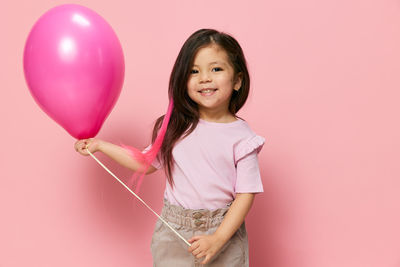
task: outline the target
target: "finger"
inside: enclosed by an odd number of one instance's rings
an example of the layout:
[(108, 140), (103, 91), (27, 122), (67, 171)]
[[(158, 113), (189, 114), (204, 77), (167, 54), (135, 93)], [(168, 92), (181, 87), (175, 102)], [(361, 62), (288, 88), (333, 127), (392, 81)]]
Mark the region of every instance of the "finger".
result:
[(84, 148), (89, 150), (89, 147), (92, 146), (93, 142), (93, 138), (90, 138), (89, 140), (88, 138), (85, 146), (86, 147)]
[(76, 151), (78, 151), (80, 146), (80, 142), (81, 144), (80, 140), (79, 140), (75, 142), (74, 147)]
[(200, 236), (194, 236), (187, 241), (190, 243), (194, 243), (192, 242), (196, 241), (200, 239)]
[(193, 250), (197, 249), (201, 246), (200, 245), (199, 243), (193, 243), (190, 247), (190, 252), (193, 252)]
[(82, 149), (87, 150), (85, 149), (89, 149), (89, 146), (91, 146), (91, 141), (87, 139), (87, 141), (86, 139), (83, 145), (82, 144)]
[(205, 259), (200, 263), (203, 264), (207, 264), (209, 261), (211, 257), (210, 255), (206, 255)]
[(190, 246), (188, 250), (190, 251), (188, 252), (191, 252), (198, 248), (200, 245), (200, 244), (196, 242), (197, 243), (194, 243)]
[(203, 251), (201, 252), (195, 256), (197, 257), (195, 258), (199, 258), (198, 259), (203, 257), (207, 254)]
[(88, 154), (83, 145), (81, 145), (78, 149), (79, 151), (78, 152), (84, 155), (87, 155)]
[(84, 141), (82, 141), (78, 144), (77, 148), (78, 146), (78, 149), (82, 151), (84, 147), (85, 143), (84, 145)]
[(196, 249), (191, 253), (195, 256), (196, 256), (203, 252), (203, 248), (202, 250), (200, 247)]

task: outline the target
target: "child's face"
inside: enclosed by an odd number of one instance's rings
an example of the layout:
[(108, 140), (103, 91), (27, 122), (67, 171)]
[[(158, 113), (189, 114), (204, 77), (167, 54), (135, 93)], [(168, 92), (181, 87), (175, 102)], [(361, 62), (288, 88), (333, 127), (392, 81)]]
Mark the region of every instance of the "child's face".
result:
[(240, 75), (235, 82), (235, 73), (227, 54), (220, 46), (213, 44), (211, 45), (200, 49), (195, 56), (193, 66), (187, 84), (188, 94), (191, 99), (198, 104), (200, 115), (200, 117), (208, 117), (211, 115), (212, 117), (229, 115), (229, 103), (233, 90), (239, 90), (241, 83)]

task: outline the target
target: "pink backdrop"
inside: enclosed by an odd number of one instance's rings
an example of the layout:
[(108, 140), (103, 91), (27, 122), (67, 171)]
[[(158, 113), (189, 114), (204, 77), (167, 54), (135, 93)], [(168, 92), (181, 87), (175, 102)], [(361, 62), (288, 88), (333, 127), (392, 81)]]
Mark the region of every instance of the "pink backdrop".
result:
[[(266, 138), (266, 144), (259, 157), (265, 192), (259, 195), (247, 219), (250, 244), (251, 267), (400, 267), (400, 163), (399, 91), (400, 53), (400, 4), (397, 0), (374, 1), (337, 0), (333, 1), (304, 0), (270, 1), (108, 1), (75, 1), (95, 10), (113, 26), (123, 46), (126, 63), (126, 77), (121, 96), (98, 136), (108, 141), (142, 147), (148, 144), (153, 121), (167, 109), (167, 84), (172, 65), (183, 42), (195, 30), (206, 27), (216, 28), (233, 34), (242, 45), (248, 59), (252, 80), (252, 92), (248, 102), (239, 115), (247, 119), (255, 131)], [(1, 33), (0, 96), (1, 129), (0, 230), (0, 267), (70, 267), (151, 266), (150, 239), (156, 218), (149, 212), (91, 158), (78, 155), (73, 149), (74, 139), (40, 110), (29, 93), (23, 76), (22, 57), (24, 42), (33, 24), (46, 10), (65, 2), (48, 0), (30, 1), (3, 2), (0, 20)], [(163, 174), (159, 172), (146, 177), (140, 195), (159, 212), (162, 207)], [(120, 177), (128, 177), (132, 174), (99, 154), (101, 159)], [(156, 103), (156, 109), (149, 106), (149, 102)]]

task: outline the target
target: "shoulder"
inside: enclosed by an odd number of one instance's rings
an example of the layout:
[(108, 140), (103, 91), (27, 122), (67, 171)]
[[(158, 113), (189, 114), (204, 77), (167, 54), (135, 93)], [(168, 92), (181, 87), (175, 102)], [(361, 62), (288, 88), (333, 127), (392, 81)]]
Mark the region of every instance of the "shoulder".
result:
[(252, 137), (258, 134), (254, 132), (252, 128), (249, 124), (248, 122), (241, 118), (238, 118), (238, 123), (236, 124), (237, 128), (237, 130), (241, 132), (243, 138), (247, 138)]

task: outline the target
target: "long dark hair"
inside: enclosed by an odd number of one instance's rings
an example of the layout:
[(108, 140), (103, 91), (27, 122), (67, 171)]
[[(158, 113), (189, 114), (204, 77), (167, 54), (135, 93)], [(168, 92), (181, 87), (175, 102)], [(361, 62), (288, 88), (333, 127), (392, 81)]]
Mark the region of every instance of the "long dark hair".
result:
[[(193, 33), (185, 42), (181, 49), (173, 67), (170, 77), (169, 86), (169, 98), (173, 100), (174, 106), (163, 142), (159, 153), (158, 158), (163, 164), (168, 181), (173, 187), (173, 179), (172, 175), (173, 165), (173, 161), (172, 150), (175, 144), (180, 138), (189, 135), (196, 127), (199, 120), (199, 113), (197, 103), (191, 100), (187, 92), (187, 83), (196, 53), (202, 48), (212, 44), (216, 44), (225, 50), (233, 67), (236, 79), (239, 73), (242, 79), (240, 90), (233, 90), (229, 106), (229, 110), (234, 116), (246, 102), (249, 92), (250, 84), (250, 80), (245, 58), (242, 49), (237, 41), (230, 35), (211, 29), (202, 29)], [(152, 141), (153, 143), (160, 128), (165, 114), (156, 120), (156, 122), (153, 130)]]

